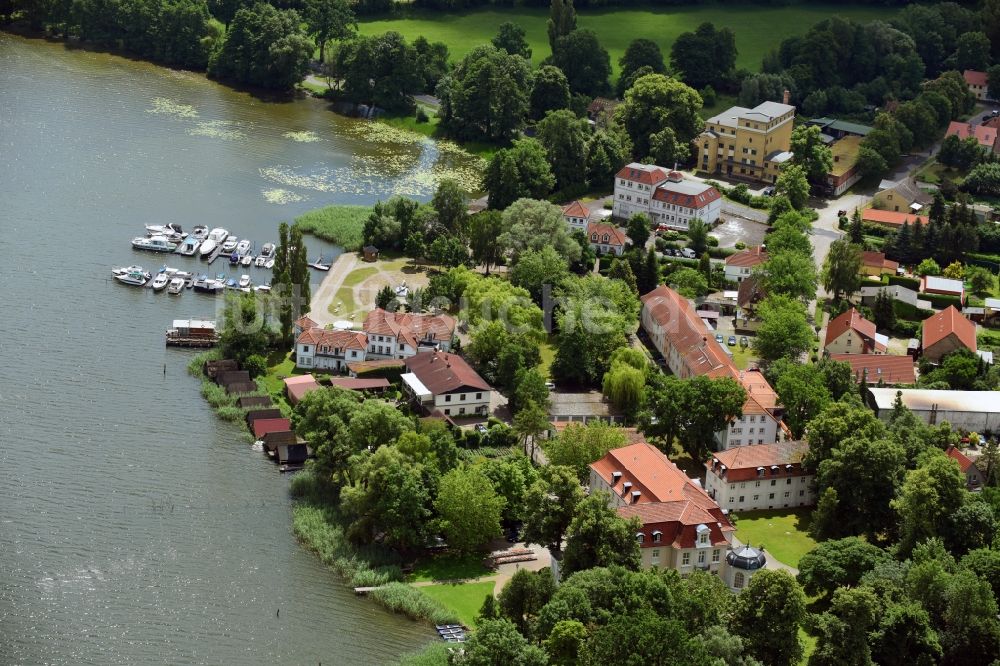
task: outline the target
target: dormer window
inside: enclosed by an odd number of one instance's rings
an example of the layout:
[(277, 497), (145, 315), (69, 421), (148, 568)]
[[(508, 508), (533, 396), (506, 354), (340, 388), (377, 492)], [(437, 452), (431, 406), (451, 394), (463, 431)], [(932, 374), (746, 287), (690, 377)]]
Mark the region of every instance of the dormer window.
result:
[(653, 531), (652, 535), (654, 544), (655, 543), (660, 543), (662, 539), (662, 532), (658, 530), (654, 531)]
[(644, 534), (640, 532), (641, 533), (636, 533), (636, 539), (639, 544), (642, 544), (644, 541)]

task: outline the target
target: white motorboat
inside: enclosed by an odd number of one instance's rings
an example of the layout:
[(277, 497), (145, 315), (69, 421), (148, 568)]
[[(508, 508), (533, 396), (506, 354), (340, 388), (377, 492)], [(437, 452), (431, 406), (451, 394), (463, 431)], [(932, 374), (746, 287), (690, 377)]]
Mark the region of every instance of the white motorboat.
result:
[(239, 242), (238, 238), (231, 236), (224, 241), (222, 245), (222, 249), (224, 253), (229, 254), (234, 252)]
[(182, 226), (173, 223), (169, 223), (165, 225), (145, 225), (145, 229), (149, 235), (163, 235), (167, 236), (176, 235), (184, 238), (188, 235), (183, 232)]
[(199, 251), (200, 255), (204, 258), (208, 257), (214, 252), (217, 247), (217, 241), (210, 238), (202, 242), (200, 246)]
[(261, 255), (268, 259), (273, 258), (276, 253), (276, 246), (272, 243), (265, 243), (262, 248)]
[(253, 262), (253, 254), (247, 253), (242, 257), (240, 262), (243, 267), (251, 266)]
[(241, 257), (249, 253), (251, 248), (251, 241), (247, 239), (243, 239), (238, 242), (235, 248), (235, 250)]
[(167, 287), (167, 292), (170, 294), (180, 294), (183, 290), (185, 286), (185, 279), (178, 277), (173, 277), (170, 281)]
[(243, 274), (240, 278), (238, 284), (240, 288), (244, 288), (249, 287), (251, 280), (250, 276), (247, 274)]
[(254, 287), (254, 291), (268, 293), (271, 291), (271, 286), (268, 284), (261, 284), (263, 285), (258, 285)]
[(208, 235), (208, 228), (203, 225), (196, 225), (192, 230), (189, 235), (190, 238), (194, 238), (195, 240), (202, 241), (206, 239)]
[(179, 253), (185, 256), (193, 256), (197, 251), (202, 241), (199, 239), (190, 236), (181, 243)]
[(127, 272), (113, 275), (115, 279), (124, 284), (135, 286), (143, 286), (149, 278), (149, 274), (144, 272), (141, 270), (131, 270)]
[(141, 250), (159, 252), (172, 252), (177, 249), (177, 244), (172, 242), (163, 236), (154, 236), (149, 238), (141, 237), (133, 238), (131, 243), (133, 248)]
[(272, 257), (272, 259), (268, 259), (264, 266), (267, 269), (272, 269), (274, 265), (275, 261)]
[(154, 291), (160, 291), (164, 289), (169, 283), (170, 279), (167, 275), (163, 273), (158, 273), (154, 278), (151, 285)]
[(167, 275), (168, 278), (173, 278), (178, 277), (182, 279), (185, 279), (193, 277), (193, 273), (166, 266), (164, 264), (158, 272)]
[(134, 272), (143, 273), (148, 280), (151, 276), (148, 272), (144, 271), (143, 267), (138, 265), (133, 265), (125, 267), (112, 267), (112, 275), (115, 276), (123, 275)]
[(225, 241), (228, 237), (229, 233), (226, 229), (222, 228), (214, 228), (207, 234), (207, 239), (213, 240), (217, 243), (221, 243)]
[(268, 259), (262, 254), (255, 259), (254, 265), (257, 267), (263, 267)]

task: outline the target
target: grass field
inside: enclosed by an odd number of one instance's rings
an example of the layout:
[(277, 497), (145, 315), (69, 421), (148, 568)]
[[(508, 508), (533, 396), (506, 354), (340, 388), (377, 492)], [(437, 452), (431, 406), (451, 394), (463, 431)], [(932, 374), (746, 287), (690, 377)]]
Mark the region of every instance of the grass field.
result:
[[(818, 4), (808, 6), (764, 7), (753, 5), (727, 6), (708, 4), (695, 6), (625, 9), (579, 10), (577, 27), (593, 29), (611, 56), (613, 69), (617, 72), (617, 62), (630, 41), (637, 38), (648, 38), (657, 42), (667, 58), (671, 45), (679, 34), (693, 30), (702, 22), (713, 22), (717, 28), (728, 27), (735, 31), (738, 53), (737, 66), (758, 71), (763, 56), (770, 48), (776, 48), (784, 38), (804, 33), (814, 23), (834, 15), (863, 20), (886, 18), (892, 15), (893, 9), (836, 3)], [(434, 12), (413, 10), (395, 17), (365, 18), (359, 22), (360, 33), (367, 35), (379, 34), (391, 30), (398, 31), (410, 41), (421, 35), (432, 41), (442, 41), (448, 45), (452, 59), (457, 61), (473, 48), (490, 40), (502, 22), (511, 21), (524, 27), (532, 52), (532, 63), (537, 65), (550, 54), (546, 30), (548, 8), (493, 8), (456, 13)]]
[(800, 558), (817, 544), (808, 533), (811, 512), (807, 509), (785, 510), (759, 511), (738, 514), (736, 538), (745, 543), (749, 543), (755, 547), (763, 545), (765, 549), (782, 563), (797, 568)]
[(459, 556), (455, 555), (443, 555), (420, 561), (408, 578), (408, 582), (454, 580), (478, 578), (493, 573), (484, 567), (482, 555)]
[(455, 584), (445, 584), (425, 586), (419, 588), (423, 593), (439, 602), (457, 614), (463, 624), (469, 627), (475, 626), (475, 618), (482, 606), (487, 595), (492, 594), (495, 586), (493, 581), (486, 582)]
[(556, 348), (551, 340), (540, 344), (539, 347), (541, 361), (538, 369), (541, 374), (546, 377), (550, 377), (550, 372), (551, 366), (555, 359), (556, 353)]

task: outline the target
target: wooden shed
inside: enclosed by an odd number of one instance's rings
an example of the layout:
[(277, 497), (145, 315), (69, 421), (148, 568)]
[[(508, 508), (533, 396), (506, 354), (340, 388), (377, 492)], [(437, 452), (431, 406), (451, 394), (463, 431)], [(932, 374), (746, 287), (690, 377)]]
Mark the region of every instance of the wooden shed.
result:
[(277, 430), (265, 433), (262, 438), (264, 450), (270, 453), (275, 451), (279, 445), (294, 444), (300, 441), (292, 430)]
[(251, 379), (249, 372), (244, 370), (219, 371), (215, 380), (217, 384), (224, 387), (236, 382), (249, 382)]
[(245, 410), (270, 407), (272, 404), (271, 398), (267, 396), (243, 396), (238, 399), (238, 407)]
[(277, 447), (276, 461), (280, 464), (304, 464), (308, 457), (308, 449), (306, 443), (295, 443), (293, 444), (282, 444)]
[(372, 245), (368, 245), (363, 247), (362, 251), (363, 253), (363, 260), (367, 262), (373, 262), (378, 260), (379, 256), (379, 249)]
[(232, 382), (226, 385), (225, 387), (227, 394), (231, 394), (252, 393), (258, 390), (259, 388), (255, 382), (251, 381), (245, 382)]
[(277, 431), (286, 431), (291, 429), (291, 425), (289, 420), (285, 418), (259, 418), (254, 420), (251, 426), (256, 439), (261, 439), (266, 433)]
[(235, 359), (221, 359), (219, 360), (209, 360), (204, 363), (203, 370), (207, 377), (214, 380), (220, 372), (239, 370), (239, 365)]
[(255, 420), (264, 418), (267, 419), (280, 418), (282, 415), (280, 409), (276, 408), (267, 408), (263, 409), (257, 409), (247, 412), (246, 417), (246, 423), (251, 428)]

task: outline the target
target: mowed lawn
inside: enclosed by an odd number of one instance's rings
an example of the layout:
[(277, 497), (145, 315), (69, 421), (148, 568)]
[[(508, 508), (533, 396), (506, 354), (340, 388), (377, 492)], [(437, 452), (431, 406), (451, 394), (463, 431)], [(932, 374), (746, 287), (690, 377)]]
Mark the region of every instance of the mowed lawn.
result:
[(492, 580), (483, 582), (454, 584), (442, 584), (423, 586), (418, 589), (422, 591), (456, 613), (463, 624), (468, 627), (475, 627), (475, 617), (479, 612), (487, 595), (493, 594), (495, 584)]
[(736, 538), (755, 547), (765, 546), (765, 554), (771, 554), (782, 563), (797, 569), (800, 558), (815, 547), (816, 543), (808, 533), (811, 510), (807, 509), (792, 510), (784, 509), (738, 513), (736, 525)]
[[(595, 30), (603, 47), (609, 51), (616, 74), (618, 69), (617, 62), (629, 43), (636, 38), (647, 38), (657, 42), (668, 60), (670, 47), (680, 33), (694, 30), (702, 22), (712, 22), (717, 28), (728, 27), (735, 31), (738, 53), (737, 66), (758, 72), (764, 54), (787, 37), (803, 34), (814, 24), (833, 15), (865, 21), (891, 17), (894, 9), (835, 3), (788, 7), (764, 7), (752, 5), (728, 6), (712, 4), (698, 6), (631, 9), (616, 8), (578, 11), (577, 27)], [(359, 23), (359, 31), (367, 36), (392, 30), (399, 32), (410, 41), (419, 36), (448, 44), (452, 60), (457, 61), (473, 48), (489, 41), (503, 22), (511, 21), (525, 28), (532, 51), (532, 61), (536, 66), (550, 54), (546, 24), (549, 12), (547, 8), (493, 8), (454, 13), (413, 10), (392, 18), (362, 18)]]

